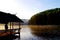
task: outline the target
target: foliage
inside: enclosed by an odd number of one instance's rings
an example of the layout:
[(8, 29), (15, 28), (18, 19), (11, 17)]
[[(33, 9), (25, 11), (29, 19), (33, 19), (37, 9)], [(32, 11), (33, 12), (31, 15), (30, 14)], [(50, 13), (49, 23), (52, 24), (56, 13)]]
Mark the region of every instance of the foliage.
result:
[[(32, 34), (37, 35), (37, 36), (51, 36), (52, 38), (53, 36), (60, 36), (60, 8), (55, 8), (55, 9), (46, 10), (46, 11), (40, 12), (32, 16), (31, 19), (29, 20), (29, 23), (30, 25), (33, 25), (33, 26), (30, 26), (31, 30), (35, 32), (32, 32)], [(35, 26), (34, 26), (35, 25)], [(37, 26), (36, 26), (37, 25)]]
[(47, 11), (40, 12), (37, 14), (33, 15), (29, 21), (29, 24), (32, 25), (56, 25), (60, 24), (60, 8), (54, 8), (56, 9), (45, 10)]

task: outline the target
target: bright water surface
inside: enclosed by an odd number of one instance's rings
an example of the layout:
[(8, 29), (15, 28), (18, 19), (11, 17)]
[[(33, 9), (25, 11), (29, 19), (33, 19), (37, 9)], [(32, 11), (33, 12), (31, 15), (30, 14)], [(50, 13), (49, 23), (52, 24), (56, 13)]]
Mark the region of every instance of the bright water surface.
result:
[[(30, 29), (28, 25), (23, 25), (22, 27), (21, 25), (20, 36), (20, 40), (60, 40), (60, 37), (56, 37), (50, 38), (48, 36), (48, 38), (35, 36), (35, 35), (30, 32), (33, 30)], [(4, 27), (3, 25), (0, 25), (0, 30), (5, 28)], [(15, 24), (14, 28), (18, 28)], [(18, 38), (17, 38), (13, 40), (18, 40)]]
[[(55, 37), (51, 38), (47, 37), (49, 38), (42, 37), (39, 37), (34, 35), (31, 33), (31, 29), (26, 25), (24, 25), (21, 30), (21, 35), (20, 33), (21, 39), (20, 40), (60, 40), (60, 37)], [(19, 38), (15, 39), (15, 40), (19, 40), (18, 39)]]

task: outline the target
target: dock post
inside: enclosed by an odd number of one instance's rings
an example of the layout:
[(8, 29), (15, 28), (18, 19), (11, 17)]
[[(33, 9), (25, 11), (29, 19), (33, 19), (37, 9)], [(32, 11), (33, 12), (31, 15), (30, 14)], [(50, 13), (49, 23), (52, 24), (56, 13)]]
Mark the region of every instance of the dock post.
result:
[(12, 32), (14, 28), (13, 27), (13, 21), (12, 24)]
[(19, 30), (18, 28), (19, 35), (19, 39), (17, 40), (20, 40), (20, 21), (19, 23)]

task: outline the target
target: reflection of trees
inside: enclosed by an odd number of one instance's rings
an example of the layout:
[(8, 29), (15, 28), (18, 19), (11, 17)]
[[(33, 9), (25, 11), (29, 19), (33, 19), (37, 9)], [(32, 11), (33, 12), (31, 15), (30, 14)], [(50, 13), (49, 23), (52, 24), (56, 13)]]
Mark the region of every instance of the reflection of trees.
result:
[(58, 28), (56, 27), (60, 25), (40, 25), (41, 26), (35, 25), (31, 25), (30, 27), (32, 31), (32, 35), (33, 34), (37, 36), (53, 36), (51, 37), (59, 35), (59, 29), (56, 29)]

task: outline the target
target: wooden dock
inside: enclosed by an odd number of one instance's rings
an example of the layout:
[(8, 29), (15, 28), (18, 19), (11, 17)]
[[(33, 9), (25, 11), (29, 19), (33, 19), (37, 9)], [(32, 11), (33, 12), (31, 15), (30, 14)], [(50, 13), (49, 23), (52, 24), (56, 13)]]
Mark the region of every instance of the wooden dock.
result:
[[(8, 29), (8, 31), (2, 30), (0, 30), (0, 37), (2, 37), (12, 35), (17, 36), (20, 40), (20, 28), (16, 28), (18, 29)], [(17, 32), (16, 33), (16, 31), (17, 31)], [(17, 34), (19, 35), (16, 35)]]

